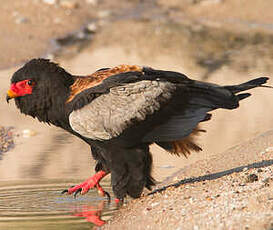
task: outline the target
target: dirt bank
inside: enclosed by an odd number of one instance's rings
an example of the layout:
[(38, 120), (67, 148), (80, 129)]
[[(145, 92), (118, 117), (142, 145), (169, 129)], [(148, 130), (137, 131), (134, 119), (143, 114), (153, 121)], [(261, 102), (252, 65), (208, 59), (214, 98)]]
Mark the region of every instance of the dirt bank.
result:
[(165, 182), (157, 187), (168, 184), (168, 188), (149, 196), (144, 197), (130, 202), (124, 207), (117, 214), (103, 229), (195, 229), (272, 229), (273, 225), (273, 144), (273, 130), (261, 135), (254, 139), (243, 144), (235, 146), (221, 154), (215, 155), (206, 160), (196, 162), (188, 166), (176, 173)]

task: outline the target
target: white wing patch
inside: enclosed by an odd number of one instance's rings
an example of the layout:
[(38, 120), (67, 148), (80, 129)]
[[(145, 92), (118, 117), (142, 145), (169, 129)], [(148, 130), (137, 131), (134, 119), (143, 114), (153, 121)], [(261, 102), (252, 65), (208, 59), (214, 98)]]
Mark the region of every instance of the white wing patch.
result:
[(89, 104), (78, 110), (72, 112), (69, 117), (70, 124), (73, 130), (85, 137), (97, 140), (108, 140), (118, 136), (127, 128), (138, 122), (145, 120), (146, 116), (152, 114), (160, 109), (160, 105), (170, 99), (172, 95), (172, 93), (176, 88), (175, 84), (168, 82), (152, 81), (146, 80), (138, 82), (127, 84), (124, 86), (120, 86), (111, 88), (109, 93), (101, 95)]

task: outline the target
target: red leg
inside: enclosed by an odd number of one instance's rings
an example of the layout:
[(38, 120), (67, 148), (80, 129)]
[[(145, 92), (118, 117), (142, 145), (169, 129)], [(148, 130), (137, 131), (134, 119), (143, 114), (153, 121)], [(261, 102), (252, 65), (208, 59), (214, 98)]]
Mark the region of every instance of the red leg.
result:
[(120, 199), (116, 198), (114, 199), (116, 200), (114, 200), (116, 204), (118, 204), (122, 201)]
[(107, 195), (108, 199), (110, 198), (109, 194), (103, 190), (99, 183), (101, 179), (105, 177), (107, 174), (106, 172), (101, 170), (101, 171), (98, 172), (93, 176), (87, 179), (87, 180), (80, 184), (63, 191), (62, 193), (66, 193), (70, 194), (74, 193), (75, 198), (78, 192), (79, 194), (79, 191), (82, 195), (86, 193), (91, 189), (96, 187), (98, 189), (98, 193), (102, 196), (103, 196)]
[(117, 206), (118, 207), (122, 206), (124, 201), (124, 199), (120, 199), (116, 198), (114, 200)]

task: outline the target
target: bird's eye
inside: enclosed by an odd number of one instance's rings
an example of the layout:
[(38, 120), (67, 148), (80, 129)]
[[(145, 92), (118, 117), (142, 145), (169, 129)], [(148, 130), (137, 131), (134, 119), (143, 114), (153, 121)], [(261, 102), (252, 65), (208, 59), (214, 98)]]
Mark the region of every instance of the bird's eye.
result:
[(28, 80), (27, 83), (27, 85), (32, 86), (34, 84), (33, 80)]

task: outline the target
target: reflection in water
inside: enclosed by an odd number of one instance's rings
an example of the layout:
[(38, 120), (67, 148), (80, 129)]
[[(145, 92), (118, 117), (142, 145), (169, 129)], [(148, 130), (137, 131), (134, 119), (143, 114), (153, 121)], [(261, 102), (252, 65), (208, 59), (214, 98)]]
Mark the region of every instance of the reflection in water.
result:
[(102, 201), (96, 206), (92, 206), (84, 205), (80, 207), (80, 209), (77, 208), (75, 211), (74, 216), (83, 217), (85, 217), (88, 223), (89, 222), (94, 224), (97, 226), (101, 226), (105, 224), (105, 221), (101, 219), (102, 213), (103, 210), (107, 201)]
[[(94, 225), (99, 226), (103, 225), (107, 219), (111, 216), (116, 208), (116, 206), (114, 202), (109, 203), (98, 196), (96, 190), (89, 191), (89, 193), (83, 196), (79, 196), (75, 200), (73, 196), (65, 195), (61, 195), (60, 191), (68, 185), (62, 181), (47, 181), (45, 185), (43, 182), (32, 184), (27, 183), (19, 185), (14, 184), (13, 186), (1, 186), (0, 191), (0, 229), (31, 229), (29, 228), (40, 229), (91, 229)], [(104, 187), (108, 187), (104, 183)]]

